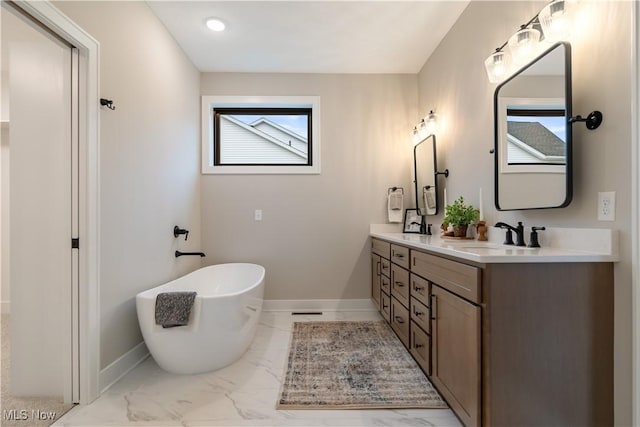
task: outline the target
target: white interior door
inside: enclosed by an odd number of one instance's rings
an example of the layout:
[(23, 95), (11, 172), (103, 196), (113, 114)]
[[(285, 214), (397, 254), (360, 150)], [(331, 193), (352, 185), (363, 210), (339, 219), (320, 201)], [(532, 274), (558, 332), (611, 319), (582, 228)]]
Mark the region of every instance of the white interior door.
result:
[[(9, 195), (3, 194), (3, 201), (9, 202), (9, 244), (8, 253), (3, 252), (3, 262), (8, 259), (11, 302), (11, 393), (17, 396), (63, 396), (66, 402), (72, 400), (72, 286), (78, 270), (72, 262), (71, 246), (73, 209), (72, 182), (74, 166), (72, 162), (73, 145), (72, 140), (72, 49), (36, 26), (22, 19), (22, 26), (9, 42), (8, 62), (9, 74)], [(3, 20), (3, 38), (7, 35)]]

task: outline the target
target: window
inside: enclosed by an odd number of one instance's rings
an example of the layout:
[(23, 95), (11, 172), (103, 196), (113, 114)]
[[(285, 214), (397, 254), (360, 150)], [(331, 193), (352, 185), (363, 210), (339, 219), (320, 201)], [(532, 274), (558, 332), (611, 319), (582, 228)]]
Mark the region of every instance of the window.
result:
[(203, 173), (242, 174), (254, 173), (275, 174), (300, 173), (320, 173), (319, 104), (319, 97), (204, 97), (203, 99)]

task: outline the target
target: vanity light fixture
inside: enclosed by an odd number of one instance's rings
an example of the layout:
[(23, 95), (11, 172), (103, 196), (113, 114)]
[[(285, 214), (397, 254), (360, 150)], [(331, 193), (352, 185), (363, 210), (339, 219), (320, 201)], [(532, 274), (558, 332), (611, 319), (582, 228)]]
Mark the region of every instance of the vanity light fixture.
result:
[(438, 124), (438, 116), (431, 109), (429, 114), (418, 123), (413, 129), (413, 141), (414, 145), (415, 145), (433, 135), (437, 132)]
[(216, 32), (220, 32), (225, 30), (226, 26), (224, 22), (218, 18), (215, 18), (211, 17), (213, 18), (208, 18), (206, 21), (206, 26), (211, 30)]
[[(485, 67), (490, 83), (499, 83), (511, 75), (521, 66), (529, 62), (541, 52), (542, 41), (548, 46), (569, 36), (571, 27), (571, 0), (553, 0), (526, 23), (521, 25), (519, 30), (513, 35), (485, 60)], [(508, 51), (504, 50), (508, 45)]]

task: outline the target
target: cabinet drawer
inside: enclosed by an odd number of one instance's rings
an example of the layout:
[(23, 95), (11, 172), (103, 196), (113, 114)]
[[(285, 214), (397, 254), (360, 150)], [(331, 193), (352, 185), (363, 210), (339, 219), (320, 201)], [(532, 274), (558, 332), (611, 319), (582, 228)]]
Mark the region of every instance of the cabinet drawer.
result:
[(428, 333), (430, 332), (430, 312), (429, 308), (416, 299), (412, 297), (410, 301), (410, 314), (411, 320), (419, 326)]
[(384, 258), (381, 258), (381, 274), (390, 277), (391, 273), (391, 264), (389, 260)]
[(372, 237), (371, 244), (371, 251), (385, 258), (390, 259), (390, 249), (391, 243), (387, 242), (373, 238)]
[(478, 303), (480, 302), (480, 269), (469, 265), (431, 255), (417, 251), (411, 251), (411, 271), (448, 290), (468, 300)]
[(387, 323), (390, 323), (391, 315), (391, 303), (390, 298), (387, 294), (381, 293), (380, 300), (380, 313), (381, 315)]
[(409, 307), (409, 272), (401, 267), (400, 267), (392, 263), (391, 268), (391, 296), (393, 296), (407, 308)]
[(411, 272), (410, 279), (410, 296), (415, 298), (422, 303), (427, 306), (429, 306), (429, 283), (427, 280), (420, 277), (412, 273)]
[(431, 363), (430, 359), (431, 337), (426, 333), (412, 321), (411, 324), (410, 352), (424, 372), (429, 376), (431, 375)]
[(391, 295), (391, 289), (390, 280), (389, 278), (384, 276), (380, 276), (380, 288), (383, 293), (386, 293), (387, 297)]
[(401, 266), (409, 270), (409, 249), (405, 247), (396, 245), (391, 243), (391, 260), (392, 262)]
[(409, 348), (409, 329), (410, 325), (409, 312), (407, 308), (406, 308), (393, 297), (391, 297), (391, 326), (405, 346), (405, 347)]

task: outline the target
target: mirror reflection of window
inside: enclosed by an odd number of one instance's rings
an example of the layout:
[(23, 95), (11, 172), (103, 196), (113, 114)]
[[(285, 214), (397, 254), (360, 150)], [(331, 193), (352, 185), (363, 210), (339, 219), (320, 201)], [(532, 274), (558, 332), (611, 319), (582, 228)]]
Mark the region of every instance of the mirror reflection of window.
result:
[(566, 165), (566, 112), (563, 106), (555, 108), (518, 108), (521, 106), (507, 106), (507, 165)]

